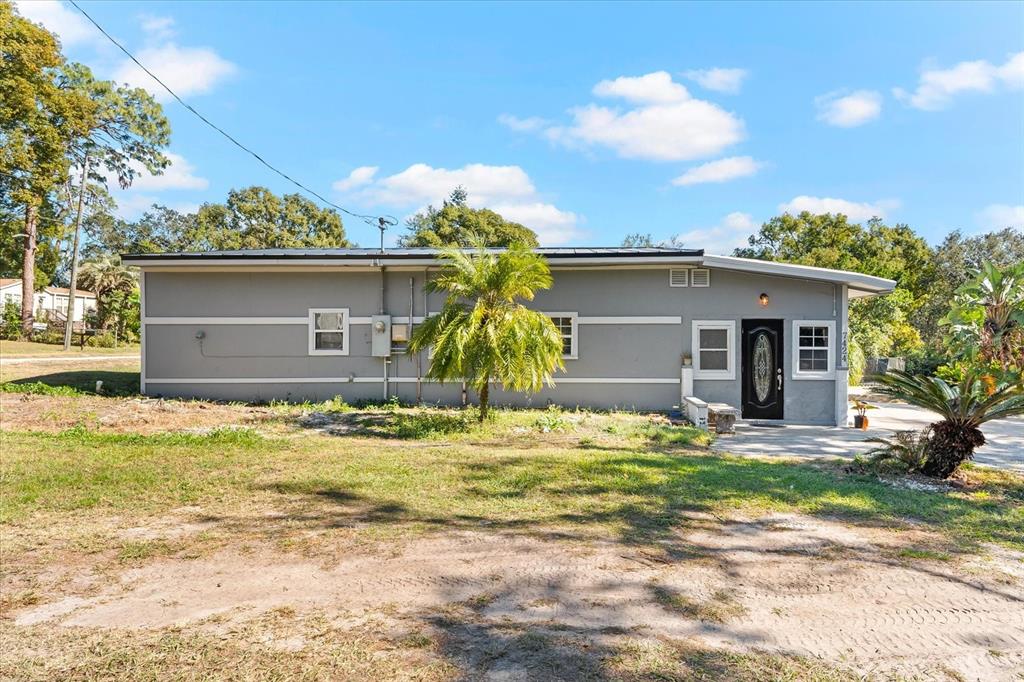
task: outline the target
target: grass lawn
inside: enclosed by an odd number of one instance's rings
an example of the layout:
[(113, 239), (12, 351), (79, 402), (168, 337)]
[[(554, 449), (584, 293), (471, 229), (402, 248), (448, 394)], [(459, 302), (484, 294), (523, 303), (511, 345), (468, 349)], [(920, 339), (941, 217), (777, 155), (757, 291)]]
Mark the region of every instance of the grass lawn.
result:
[[(708, 434), (650, 415), (559, 410), (495, 410), (493, 420), (478, 426), (475, 411), (381, 405), (354, 408), (341, 402), (247, 406), (88, 395), (97, 370), (137, 378), (130, 368), (86, 369), (70, 376), (32, 375), (4, 385), (0, 467), (0, 679), (375, 679), (462, 680), (508, 670), (530, 673), (529, 679), (660, 680), (798, 680), (806, 682), (869, 679), (879, 664), (876, 638), (858, 669), (848, 656), (718, 644), (671, 629), (744, 639), (752, 632), (790, 631), (795, 639), (836, 608), (865, 610), (848, 627), (881, 628), (917, 603), (899, 595), (926, 580), (933, 599), (966, 594), (982, 577), (965, 572), (992, 552), (1024, 551), (1024, 477), (981, 467), (966, 468), (960, 489), (911, 489), (845, 471), (842, 465), (721, 456), (707, 449)], [(980, 638), (970, 655), (1017, 660), (983, 641), (993, 623), (1016, 611), (990, 600), (1017, 599), (1016, 577), (985, 568), (991, 619), (980, 609), (968, 635)], [(199, 615), (150, 628), (116, 624), (141, 608), (154, 618), (179, 608)], [(71, 613), (113, 613), (114, 624), (68, 626), (60, 622), (69, 599)], [(351, 610), (351, 573), (367, 564), (358, 593), (379, 595), (373, 607)], [(770, 611), (745, 591), (776, 588), (786, 593)], [(896, 629), (891, 641), (904, 648), (885, 663), (901, 666), (915, 646), (902, 641), (909, 631)], [(18, 624), (10, 614), (55, 608), (56, 619)], [(946, 648), (921, 675), (943, 680)], [(637, 625), (616, 626), (616, 614), (644, 608)], [(765, 563), (778, 567), (760, 579), (737, 578)], [(554, 576), (575, 561), (579, 568), (564, 585)], [(252, 600), (291, 598), (260, 609)], [(455, 596), (467, 571), (471, 593)], [(826, 527), (840, 533), (816, 545)], [(12, 395), (14, 386), (28, 386), (32, 395)], [(623, 599), (621, 589), (637, 589), (640, 596)], [(325, 588), (323, 601), (305, 592)], [(530, 574), (523, 558), (543, 568)]]
[(41, 395), (60, 395), (69, 396), (95, 394), (97, 381), (103, 381), (102, 391), (105, 396), (128, 396), (137, 394), (139, 389), (139, 360), (112, 360), (76, 363), (69, 358), (69, 367), (65, 368), (64, 363), (45, 363), (22, 363), (0, 366), (0, 393), (27, 393)]
[(113, 348), (87, 346), (83, 348), (74, 343), (69, 351), (64, 351), (63, 346), (58, 344), (48, 344), (26, 341), (0, 340), (0, 357), (7, 358), (34, 357), (66, 357), (70, 359), (81, 356), (136, 355), (140, 353), (140, 344), (123, 344)]
[(57, 433), (9, 432), (4, 435), (2, 523), (48, 520), (59, 524), (90, 514), (147, 515), (190, 504), (209, 509), (238, 509), (250, 504), (316, 509), (311, 526), (337, 523), (358, 524), (358, 533), (395, 535), (441, 528), (490, 528), (532, 533), (569, 532), (582, 537), (614, 537), (625, 543), (665, 547), (688, 512), (754, 515), (770, 512), (794, 512), (872, 525), (926, 524), (965, 549), (979, 542), (993, 542), (1024, 551), (1024, 481), (1010, 474), (973, 469), (981, 484), (973, 490), (934, 492), (897, 488), (865, 476), (847, 475), (830, 463), (816, 465), (714, 455), (693, 446), (705, 435), (689, 428), (649, 425), (640, 417), (584, 414), (552, 431), (546, 429), (555, 412), (498, 412), (497, 423), (463, 431), (462, 413), (452, 410), (379, 410), (361, 413), (345, 423), (350, 435), (335, 436), (302, 430), (268, 437), (253, 429), (223, 429), (201, 434), (116, 434), (77, 428)]

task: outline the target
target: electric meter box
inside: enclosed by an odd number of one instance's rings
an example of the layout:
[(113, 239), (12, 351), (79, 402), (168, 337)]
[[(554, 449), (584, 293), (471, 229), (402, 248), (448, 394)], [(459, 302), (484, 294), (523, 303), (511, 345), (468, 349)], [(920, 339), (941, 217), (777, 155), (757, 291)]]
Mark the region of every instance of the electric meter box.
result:
[(371, 354), (375, 357), (390, 357), (392, 340), (391, 339), (391, 315), (374, 315), (371, 319)]

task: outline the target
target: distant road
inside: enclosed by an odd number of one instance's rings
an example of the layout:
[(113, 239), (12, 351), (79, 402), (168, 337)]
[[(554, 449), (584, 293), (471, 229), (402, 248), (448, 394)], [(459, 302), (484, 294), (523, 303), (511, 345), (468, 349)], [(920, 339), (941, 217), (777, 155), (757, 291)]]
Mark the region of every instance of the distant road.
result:
[(47, 363), (68, 363), (98, 361), (121, 360), (136, 360), (140, 357), (138, 353), (129, 355), (68, 356), (37, 356), (39, 357), (27, 356), (10, 358), (4, 357), (0, 357), (0, 365)]

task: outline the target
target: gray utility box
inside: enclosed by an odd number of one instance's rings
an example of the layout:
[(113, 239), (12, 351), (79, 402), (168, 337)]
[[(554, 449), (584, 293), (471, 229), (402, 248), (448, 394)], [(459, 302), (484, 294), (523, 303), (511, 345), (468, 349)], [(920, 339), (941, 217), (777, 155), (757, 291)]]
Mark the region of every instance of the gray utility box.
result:
[(371, 352), (373, 357), (390, 357), (392, 341), (391, 336), (391, 315), (374, 315), (371, 319)]

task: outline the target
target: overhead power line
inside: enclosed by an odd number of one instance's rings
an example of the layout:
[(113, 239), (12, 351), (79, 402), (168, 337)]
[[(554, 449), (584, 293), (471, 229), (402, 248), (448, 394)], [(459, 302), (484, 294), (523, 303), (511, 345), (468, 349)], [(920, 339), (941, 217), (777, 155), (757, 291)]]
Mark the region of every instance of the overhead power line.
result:
[(267, 168), (310, 195), (318, 199), (325, 204), (340, 211), (349, 216), (363, 220), (368, 223), (375, 226), (396, 225), (397, 221), (391, 216), (375, 216), (353, 212), (329, 200), (271, 164), (253, 150), (243, 144), (223, 129), (212, 122), (192, 106), (186, 102), (111, 35), (74, 0), (68, 1), (113, 44), (127, 56), (133, 62), (167, 91), (174, 99), (208, 126), (219, 133), (233, 144), (250, 155)]

